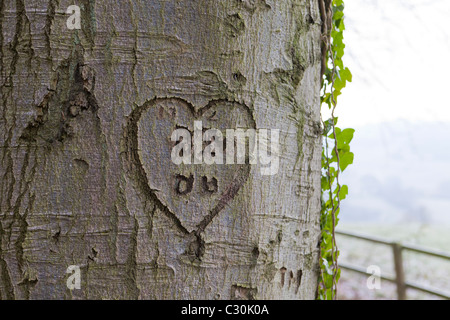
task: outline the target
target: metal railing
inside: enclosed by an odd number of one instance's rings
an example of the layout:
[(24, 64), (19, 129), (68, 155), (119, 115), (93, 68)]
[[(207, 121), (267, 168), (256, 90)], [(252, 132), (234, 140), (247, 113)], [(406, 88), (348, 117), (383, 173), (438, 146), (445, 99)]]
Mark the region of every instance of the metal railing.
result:
[[(374, 243), (390, 246), (392, 249), (394, 261), (395, 273), (395, 277), (386, 276), (381, 274), (380, 278), (390, 282), (396, 283), (398, 300), (406, 300), (406, 289), (409, 288), (437, 296), (446, 299), (450, 299), (450, 293), (445, 291), (405, 280), (405, 275), (403, 265), (402, 251), (405, 250), (449, 260), (450, 260), (450, 253), (409, 244), (403, 244), (396, 242), (387, 240), (379, 237), (364, 235), (358, 233), (347, 231), (336, 231), (336, 234), (362, 240), (368, 241)], [(341, 268), (349, 270), (370, 276), (373, 275), (360, 267), (340, 262), (339, 265)]]

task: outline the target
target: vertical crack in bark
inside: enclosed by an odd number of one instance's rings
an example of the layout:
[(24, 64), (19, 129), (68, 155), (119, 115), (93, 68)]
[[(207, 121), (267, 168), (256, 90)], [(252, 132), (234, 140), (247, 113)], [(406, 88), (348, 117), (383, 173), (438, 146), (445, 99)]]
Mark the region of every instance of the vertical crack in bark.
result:
[(133, 60), (132, 70), (131, 74), (133, 79), (133, 84), (137, 94), (139, 91), (136, 78), (136, 68), (138, 64), (138, 58), (137, 54), (138, 50), (138, 26), (135, 15), (132, 7), (131, 10), (131, 17), (133, 25), (134, 37), (133, 56), (134, 62)]
[(137, 284), (137, 251), (139, 226), (138, 222), (136, 218), (134, 218), (134, 227), (130, 239), (130, 247), (129, 252), (126, 264), (126, 274), (128, 294), (126, 295), (131, 299), (138, 299), (140, 295), (140, 290)]
[(295, 293), (297, 294), (301, 285), (302, 278), (303, 272), (302, 270), (298, 270), (297, 272), (296, 281), (296, 289)]
[[(0, 77), (2, 85), (3, 87), (3, 82), (5, 79), (4, 61), (4, 39), (3, 32), (4, 31), (0, 32), (0, 71), (1, 77)], [(5, 1), (1, 0), (3, 1), (0, 1), (0, 30), (5, 30), (3, 29), (4, 17), (4, 13)]]
[(117, 264), (117, 238), (119, 230), (119, 210), (116, 204), (111, 212), (110, 218), (111, 228), (111, 229), (109, 233), (109, 247), (115, 264)]
[[(17, 21), (15, 43), (13, 44), (16, 55), (16, 59), (14, 65), (14, 73), (15, 71), (15, 66), (18, 60), (19, 56), (19, 49), (28, 54), (28, 65), (31, 70), (32, 66), (31, 63), (34, 56), (34, 51), (32, 47), (31, 24), (26, 12), (24, 0), (16, 0), (16, 7)], [(20, 48), (21, 41), (24, 41), (23, 48)]]
[(8, 266), (6, 261), (3, 256), (3, 245), (4, 233), (5, 235), (2, 225), (1, 221), (0, 223), (0, 270), (2, 282), (0, 283), (4, 286), (4, 291), (0, 291), (1, 295), (2, 295), (2, 299), (10, 300), (14, 300), (15, 298), (14, 288), (10, 274), (8, 270)]
[(321, 50), (322, 54), (321, 61), (321, 75), (320, 80), (322, 84), (324, 74), (326, 70), (328, 58), (328, 44), (330, 40), (331, 35), (332, 23), (333, 10), (332, 9), (332, 0), (318, 0), (319, 2), (320, 15), (322, 22), (321, 33), (322, 31), (321, 38)]
[(93, 49), (95, 45), (96, 24), (95, 7), (95, 0), (82, 0), (83, 6), (81, 13), (83, 22), (82, 25), (82, 30), (85, 35), (91, 46), (91, 49)]
[(56, 11), (56, 7), (59, 6), (59, 0), (49, 0), (47, 9), (46, 24), (45, 22), (44, 32), (46, 41), (47, 51), (47, 56), (49, 60), (52, 60), (51, 49), (51, 40), (50, 38), (51, 34), (51, 30), (55, 15)]
[[(147, 216), (147, 232), (150, 242), (153, 238), (153, 220), (156, 210), (156, 205), (152, 204), (154, 203), (149, 203), (149, 201), (145, 200), (144, 211)], [(148, 205), (152, 206), (152, 209), (147, 209)]]
[[(18, 218), (19, 232), (18, 236), (14, 245), (15, 249), (17, 264), (20, 277), (26, 277), (24, 266), (25, 265), (24, 252), (23, 244), (27, 236), (28, 224), (26, 220), (29, 212), (27, 209), (26, 213)], [(17, 284), (21, 285), (18, 287), (22, 290), (23, 298), (27, 300), (30, 298), (30, 292), (29, 283), (28, 279), (22, 278), (22, 280)]]
[[(24, 2), (23, 0), (16, 0), (16, 27), (15, 34), (11, 43), (10, 48), (12, 55), (10, 66), (9, 74), (2, 87), (3, 116), (5, 128), (8, 132), (6, 137), (4, 146), (1, 146), (5, 149), (2, 159), (2, 164), (4, 165), (5, 171), (0, 192), (3, 198), (5, 187), (9, 183), (9, 189), (7, 197), (7, 208), (11, 208), (11, 200), (15, 184), (15, 180), (12, 166), (13, 162), (10, 147), (16, 125), (16, 119), (17, 107), (12, 96), (13, 92), (13, 77), (16, 72), (16, 68), (19, 58), (19, 50), (29, 54), (28, 66), (31, 70), (31, 62), (34, 56), (34, 50), (32, 49), (31, 30), (30, 22), (26, 14)], [(21, 43), (23, 40), (27, 40), (22, 49), (21, 47)], [(10, 113), (7, 112), (8, 106), (12, 107)], [(2, 205), (4, 199), (0, 198), (0, 205)], [(2, 3), (2, 16), (4, 9)], [(11, 102), (11, 104), (8, 103), (8, 97)], [(7, 162), (5, 166), (5, 158), (7, 158)], [(8, 114), (10, 114), (10, 119), (8, 119)]]
[[(27, 207), (23, 216), (20, 215), (20, 209), (24, 198), (29, 190), (30, 184), (35, 172), (36, 162), (31, 170), (30, 179), (26, 177), (31, 151), (29, 147), (25, 152), (21, 170), (17, 197), (14, 206), (12, 205), (14, 192), (16, 185), (16, 180), (13, 169), (12, 141), (16, 127), (16, 120), (17, 106), (13, 98), (14, 88), (14, 83), (13, 78), (16, 73), (16, 69), (20, 58), (19, 52), (25, 53), (29, 56), (26, 66), (31, 70), (32, 62), (34, 55), (34, 51), (32, 47), (31, 28), (30, 22), (26, 14), (25, 5), (23, 0), (16, 0), (16, 28), (14, 36), (10, 44), (10, 51), (12, 55), (7, 77), (1, 87), (2, 95), (3, 109), (4, 131), (7, 132), (5, 141), (2, 147), (3, 151), (3, 155), (1, 160), (4, 170), (2, 182), (0, 190), (0, 206), (7, 209), (3, 218), (4, 220), (12, 210), (12, 221), (7, 229), (10, 230), (4, 230), (2, 225), (1, 237), (2, 245), (8, 246), (10, 244), (4, 244), (6, 232), (8, 235), (8, 242), (11, 242), (12, 227), (16, 222), (18, 225), (18, 236), (14, 243), (15, 254), (17, 263), (17, 269), (19, 274), (23, 274), (24, 257), (23, 256), (23, 242), (25, 241), (28, 227), (26, 220), (29, 210), (30, 203)], [(8, 272), (6, 260), (1, 253), (2, 276), (6, 284), (6, 296), (11, 299), (15, 299), (14, 288), (11, 277)], [(4, 39), (2, 34), (2, 58), (1, 62), (2, 68), (2, 75), (7, 73), (4, 67), (4, 56), (3, 43)], [(24, 289), (24, 298), (29, 297), (28, 282)], [(1, 10), (2, 24), (4, 16), (4, 5), (2, 0)], [(32, 201), (31, 196), (28, 201)]]
[[(30, 157), (32, 153), (31, 146), (28, 146), (25, 156), (20, 175), (19, 190), (19, 195), (16, 201), (13, 212), (14, 213), (13, 217), (14, 221), (18, 223), (19, 231), (18, 236), (14, 244), (16, 254), (16, 258), (18, 265), (18, 269), (21, 276), (24, 277), (21, 281), (23, 288), (24, 299), (29, 299), (30, 295), (30, 284), (36, 284), (32, 282), (27, 278), (29, 273), (24, 270), (25, 263), (24, 250), (23, 246), (27, 236), (28, 228), (27, 218), (32, 209), (34, 200), (34, 196), (29, 196), (29, 201), (23, 215), (19, 214), (22, 207), (22, 202), (27, 193), (29, 193), (31, 184), (35, 175), (38, 162), (35, 160), (28, 178), (26, 176), (30, 161)], [(36, 148), (33, 153), (36, 154)]]
[(284, 267), (283, 266), (280, 270), (281, 278), (281, 286), (284, 287), (285, 281), (285, 276), (287, 269)]
[(12, 76), (15, 72), (17, 62), (19, 58), (18, 46), (22, 35), (23, 25), (23, 20), (22, 16), (25, 10), (23, 2), (24, 1), (16, 0), (16, 28), (14, 37), (11, 44), (10, 48), (13, 53), (12, 59), (10, 64), (9, 86), (12, 87)]

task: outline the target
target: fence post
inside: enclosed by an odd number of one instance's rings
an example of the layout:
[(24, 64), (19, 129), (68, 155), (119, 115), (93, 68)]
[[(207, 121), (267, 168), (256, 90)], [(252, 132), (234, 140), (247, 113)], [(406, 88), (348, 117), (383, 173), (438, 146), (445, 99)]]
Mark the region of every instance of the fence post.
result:
[(396, 276), (396, 280), (397, 290), (398, 300), (406, 300), (406, 291), (405, 278), (403, 266), (402, 251), (402, 247), (401, 245), (397, 243), (393, 243), (392, 245), (394, 258), (394, 263)]

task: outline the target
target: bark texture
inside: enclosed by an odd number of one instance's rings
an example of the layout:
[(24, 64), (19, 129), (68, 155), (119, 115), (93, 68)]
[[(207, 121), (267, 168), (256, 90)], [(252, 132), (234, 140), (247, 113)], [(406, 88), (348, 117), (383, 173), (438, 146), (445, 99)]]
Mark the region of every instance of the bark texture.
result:
[[(0, 299), (314, 299), (317, 288), (320, 227), (320, 159), (321, 155), (319, 102), (321, 53), (321, 21), (317, 0), (130, 0), (126, 1), (64, 0), (0, 0), (0, 85)], [(239, 175), (228, 181), (224, 174), (216, 173), (220, 190), (222, 181), (231, 189), (220, 199), (216, 197), (196, 199), (210, 214), (203, 220), (193, 214), (191, 224), (188, 212), (175, 212), (178, 201), (178, 195), (152, 189), (152, 185), (173, 180), (167, 163), (157, 161), (158, 148), (146, 139), (146, 129), (157, 116), (163, 119), (170, 108), (193, 109), (191, 118), (213, 103), (218, 104), (217, 124), (225, 124), (234, 118), (227, 110), (240, 107), (247, 114), (244, 122), (257, 128), (280, 129), (280, 170), (275, 176), (262, 176), (258, 165), (236, 168)], [(72, 4), (80, 5), (82, 14), (82, 30), (68, 30), (66, 9)], [(66, 268), (77, 264), (81, 269), (81, 290), (68, 290)]]

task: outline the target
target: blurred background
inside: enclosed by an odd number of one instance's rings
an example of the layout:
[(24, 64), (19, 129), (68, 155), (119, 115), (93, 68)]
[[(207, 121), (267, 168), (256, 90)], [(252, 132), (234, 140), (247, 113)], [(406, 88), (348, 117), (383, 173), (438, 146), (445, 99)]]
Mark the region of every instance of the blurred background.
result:
[[(346, 30), (345, 34), (346, 52), (344, 61), (353, 73), (353, 80), (343, 92), (337, 105), (338, 127), (357, 129), (351, 146), (355, 156), (354, 164), (348, 168), (341, 178), (341, 183), (349, 185), (349, 197), (342, 202), (338, 230), (379, 237), (386, 240), (450, 252), (450, 142), (450, 103), (448, 98), (450, 91), (450, 65), (447, 60), (450, 56), (450, 0), (345, 0)], [(450, 295), (450, 260), (403, 249), (402, 254), (405, 280)], [(339, 263), (357, 266), (364, 270), (371, 265), (379, 266), (382, 274), (395, 277), (393, 249), (389, 246), (339, 234), (337, 241), (341, 252)], [(339, 299), (398, 299), (396, 283), (381, 280), (381, 289), (370, 290), (367, 286), (367, 276), (343, 268), (338, 290)], [(438, 296), (407, 288), (406, 293), (408, 299), (443, 299)]]

